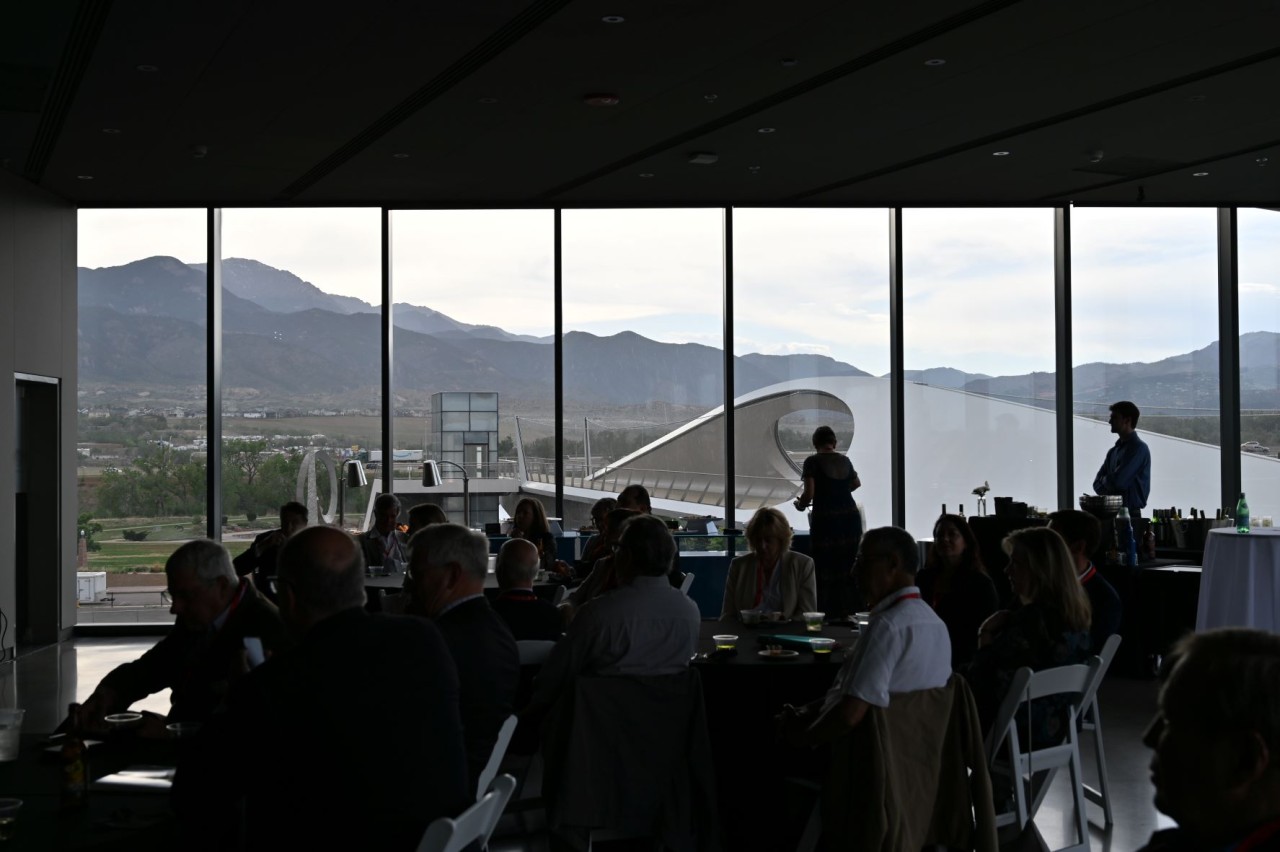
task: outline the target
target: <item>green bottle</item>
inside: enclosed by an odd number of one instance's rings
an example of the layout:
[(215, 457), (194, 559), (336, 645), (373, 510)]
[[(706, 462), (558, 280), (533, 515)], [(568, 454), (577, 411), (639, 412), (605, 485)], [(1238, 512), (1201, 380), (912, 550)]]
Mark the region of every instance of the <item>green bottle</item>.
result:
[(1250, 516), (1249, 509), (1245, 495), (1242, 491), (1236, 507), (1235, 518), (1237, 534), (1246, 534), (1250, 532)]

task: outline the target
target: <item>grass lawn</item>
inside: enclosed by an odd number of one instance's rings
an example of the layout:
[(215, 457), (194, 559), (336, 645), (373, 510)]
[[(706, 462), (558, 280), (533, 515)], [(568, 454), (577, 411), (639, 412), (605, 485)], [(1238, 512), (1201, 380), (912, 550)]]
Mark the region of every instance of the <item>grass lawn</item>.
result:
[[(102, 541), (101, 550), (88, 553), (88, 571), (125, 572), (130, 571), (155, 572), (162, 572), (166, 561), (178, 545), (173, 541), (143, 542), (117, 541)], [(234, 558), (250, 546), (251, 541), (235, 541), (226, 543), (226, 547)]]

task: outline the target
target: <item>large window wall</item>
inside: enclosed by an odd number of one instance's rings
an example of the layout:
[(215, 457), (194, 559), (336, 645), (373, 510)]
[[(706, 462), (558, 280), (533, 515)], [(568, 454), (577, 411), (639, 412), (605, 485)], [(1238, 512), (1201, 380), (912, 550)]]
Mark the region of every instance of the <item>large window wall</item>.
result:
[[(723, 211), (719, 209), (646, 210), (567, 210), (562, 213), (565, 485), (614, 492), (632, 483), (646, 486), (655, 504), (686, 513), (722, 514), (724, 482), (723, 419), (693, 425), (695, 421), (721, 411), (724, 399), (723, 336)], [(586, 519), (589, 505), (575, 504), (565, 522), (576, 527)]]
[[(225, 543), (234, 552), (249, 546), (255, 532), (278, 526), (278, 507), (298, 497), (309, 506), (312, 522), (342, 521), (347, 528), (361, 530), (371, 488), (346, 489), (339, 512), (324, 459), (336, 465), (351, 457), (368, 459), (371, 448), (380, 446), (381, 408), (380, 382), (381, 232), (379, 209), (318, 208), (314, 209), (226, 209), (222, 219), (223, 341), (222, 402), (222, 496)], [(312, 474), (298, 496), (299, 472), (305, 465)]]
[(788, 515), (794, 528), (807, 529), (809, 520), (790, 505), (800, 489), (800, 472), (804, 458), (813, 452), (811, 437), (816, 426), (828, 424), (837, 432), (840, 451), (848, 453), (863, 484), (855, 495), (872, 527), (891, 523), (889, 381), (889, 296), (887, 211), (875, 209), (744, 209), (734, 211), (734, 440), (738, 527), (744, 526), (754, 509), (774, 505)]
[(903, 211), (903, 317), (906, 527), (918, 536), (928, 536), (943, 505), (950, 512), (978, 513), (977, 489), (990, 487), (985, 509), (992, 512), (997, 494), (1038, 507), (1056, 508), (1055, 341), (1053, 211), (1048, 209), (912, 209)]
[[(1087, 491), (1112, 438), (1105, 422), (1107, 405), (1122, 398), (1138, 403), (1155, 464), (1150, 506), (1215, 507), (1237, 469), (1258, 515), (1280, 514), (1280, 433), (1279, 283), (1280, 213), (1239, 210), (1239, 289), (1222, 299), (1239, 313), (1240, 433), (1220, 451), (1218, 343), (1218, 210), (1090, 207), (1070, 211), (1070, 257), (1073, 483), (1056, 482), (1058, 434), (1054, 339), (1066, 317), (1055, 316), (1052, 209), (902, 210), (902, 312), (891, 312), (889, 215), (882, 209), (738, 209), (728, 218), (722, 209), (521, 211), (229, 210), (222, 212), (224, 465), (215, 472), (229, 526), (215, 524), (235, 551), (293, 490), (301, 461), (311, 449), (372, 462), (374, 482), (348, 503), (347, 526), (358, 527), (374, 489), (421, 496), (420, 462), (459, 459), (477, 485), (472, 522), (488, 521), (515, 492), (537, 493), (572, 526), (582, 522), (593, 497), (643, 482), (663, 515), (714, 515), (740, 527), (760, 504), (780, 506), (802, 530), (806, 519), (789, 510), (814, 425), (830, 422), (862, 475), (861, 499), (871, 526), (898, 521), (925, 537), (941, 504), (974, 512), (974, 486), (1045, 508)], [(159, 569), (177, 541), (204, 534), (207, 453), (205, 292), (208, 213), (202, 210), (82, 210), (80, 224), (80, 481), (87, 568), (123, 575)], [(724, 305), (732, 306), (735, 495), (726, 514)], [(382, 399), (383, 221), (390, 221), (394, 397)], [(901, 430), (904, 480), (892, 482), (894, 430)], [(401, 460), (397, 481), (383, 485), (385, 448)], [(455, 482), (430, 496), (458, 515)], [(895, 342), (902, 346), (904, 375), (890, 373)], [(381, 447), (383, 425), (393, 415), (394, 448)], [(891, 401), (901, 379), (903, 418), (893, 418)], [(725, 233), (732, 237), (732, 266), (725, 266)]]
[(1220, 501), (1220, 421), (1219, 417), (1217, 221), (1213, 209), (1082, 208), (1072, 212), (1072, 333), (1075, 428), (1074, 433), (1076, 493), (1089, 493), (1104, 456), (1115, 440), (1107, 424), (1109, 404), (1122, 400), (1133, 401), (1141, 411), (1138, 429), (1152, 452), (1152, 477), (1148, 507), (1215, 508)]
[(441, 472), (447, 483), (423, 494), (413, 480), (396, 484), (404, 503), (435, 502), (453, 519), (462, 521), (461, 466), (471, 479), (471, 520), (474, 526), (499, 521), (501, 507), (510, 514), (521, 481), (515, 442), (523, 436), (528, 481), (554, 486), (554, 212), (547, 210), (445, 210), (437, 211), (397, 211), (392, 214), (392, 274), (394, 298), (396, 411), (395, 434), (404, 472), (417, 480), (423, 458), (442, 460)]
[(1249, 495), (1251, 511), (1255, 517), (1280, 516), (1280, 495), (1275, 494), (1276, 482), (1280, 477), (1280, 211), (1242, 208), (1238, 214), (1239, 244), (1239, 327), (1241, 475), (1241, 488)]
[(78, 225), (78, 481), (80, 553), (78, 571), (103, 575), (104, 584), (90, 586), (90, 598), (77, 611), (79, 623), (172, 620), (158, 593), (137, 590), (164, 586), (163, 564), (180, 542), (206, 534), (206, 290), (203, 264), (206, 259), (206, 210), (81, 210)]

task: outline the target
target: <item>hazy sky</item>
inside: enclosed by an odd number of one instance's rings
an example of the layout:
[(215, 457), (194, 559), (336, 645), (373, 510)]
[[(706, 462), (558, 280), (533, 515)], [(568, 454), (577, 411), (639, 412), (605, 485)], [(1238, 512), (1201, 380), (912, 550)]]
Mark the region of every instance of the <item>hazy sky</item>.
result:
[[(1052, 212), (1046, 209), (910, 210), (904, 213), (905, 356), (908, 369), (943, 366), (998, 375), (1053, 369), (1053, 267)], [(878, 375), (888, 371), (888, 218), (885, 210), (735, 210), (735, 352), (811, 352), (829, 355)], [(1149, 361), (1203, 347), (1217, 338), (1215, 211), (1210, 209), (1082, 208), (1073, 211), (1073, 331), (1075, 361)], [(684, 210), (568, 210), (563, 213), (565, 322), (568, 329), (609, 335), (626, 329), (667, 342), (721, 343), (723, 212), (717, 209)], [(393, 274), (396, 300), (429, 306), (463, 322), (493, 324), (515, 333), (543, 335), (552, 333), (552, 212), (522, 211), (405, 211), (392, 214)], [(294, 273), (325, 291), (379, 302), (379, 210), (359, 209), (225, 209), (223, 257), (247, 257)], [(205, 260), (204, 210), (86, 210), (80, 212), (79, 265), (112, 266), (155, 255), (170, 255), (191, 263)], [(1241, 331), (1280, 330), (1280, 213), (1241, 210)]]

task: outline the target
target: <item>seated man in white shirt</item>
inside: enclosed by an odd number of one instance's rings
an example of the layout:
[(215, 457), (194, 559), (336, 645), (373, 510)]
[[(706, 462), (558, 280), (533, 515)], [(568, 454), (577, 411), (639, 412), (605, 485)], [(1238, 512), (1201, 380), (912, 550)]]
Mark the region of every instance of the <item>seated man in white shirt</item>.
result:
[(796, 747), (811, 747), (831, 742), (859, 725), (870, 706), (888, 707), (894, 694), (944, 687), (951, 676), (951, 649), (947, 627), (921, 598), (914, 581), (918, 565), (918, 545), (907, 531), (885, 526), (865, 533), (854, 566), (860, 587), (872, 608), (869, 624), (862, 631), (825, 697), (799, 708), (786, 704), (779, 718), (782, 740)]
[(687, 668), (697, 646), (701, 616), (696, 604), (668, 582), (667, 576), (675, 556), (675, 542), (664, 523), (650, 515), (637, 515), (624, 522), (614, 558), (620, 586), (585, 604), (551, 654), (536, 681), (532, 707), (540, 709), (550, 706), (578, 674), (647, 676), (679, 673)]

